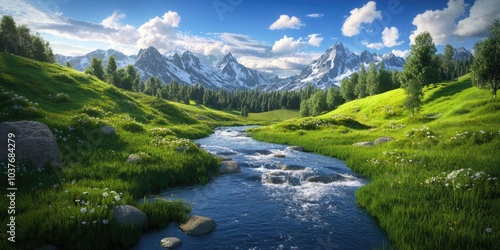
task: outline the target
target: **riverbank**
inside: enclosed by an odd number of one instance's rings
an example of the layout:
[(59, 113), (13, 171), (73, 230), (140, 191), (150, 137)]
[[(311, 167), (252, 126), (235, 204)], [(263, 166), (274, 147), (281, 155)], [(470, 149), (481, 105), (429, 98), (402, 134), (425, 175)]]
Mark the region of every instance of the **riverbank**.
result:
[[(420, 116), (412, 118), (402, 110), (403, 90), (397, 90), (345, 104), (334, 111), (319, 117), (292, 120), (262, 128), (252, 130), (253, 138), (269, 142), (302, 146), (305, 150), (343, 159), (352, 170), (370, 178), (371, 182), (357, 191), (358, 204), (378, 220), (381, 227), (387, 232), (394, 247), (400, 249), (495, 249), (500, 241), (500, 221), (497, 214), (500, 208), (499, 162), (500, 134), (498, 127), (500, 123), (500, 100), (491, 98), (488, 92), (471, 87), (470, 79), (467, 75), (456, 82), (439, 85), (437, 88), (425, 89), (424, 104)], [(393, 137), (394, 141), (374, 146), (358, 147), (352, 145), (357, 142), (372, 141), (380, 137)]]

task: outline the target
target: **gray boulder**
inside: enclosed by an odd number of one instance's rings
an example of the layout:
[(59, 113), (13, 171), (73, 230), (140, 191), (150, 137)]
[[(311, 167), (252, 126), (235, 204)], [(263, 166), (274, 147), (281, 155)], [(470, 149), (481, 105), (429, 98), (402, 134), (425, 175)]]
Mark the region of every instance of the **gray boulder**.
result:
[(289, 146), (288, 149), (296, 151), (303, 152), (303, 147), (299, 146)]
[(274, 157), (279, 158), (284, 158), (287, 156), (284, 154), (275, 154)]
[(241, 167), (239, 166), (237, 162), (230, 160), (228, 161), (222, 161), (222, 162), (218, 169), (220, 174), (231, 174), (238, 173), (241, 171)]
[(104, 133), (102, 134), (108, 135), (112, 134), (116, 134), (116, 129), (114, 127), (110, 126), (104, 126), (99, 129)]
[(280, 166), (281, 170), (286, 170), (291, 171), (304, 170), (305, 168), (304, 166), (294, 165), (282, 165)]
[(374, 145), (378, 145), (389, 142), (394, 140), (394, 138), (390, 137), (381, 137), (379, 138), (374, 141)]
[(127, 162), (130, 163), (135, 164), (139, 163), (141, 159), (140, 155), (136, 154), (130, 154), (128, 157)]
[(160, 245), (165, 248), (172, 249), (182, 244), (182, 242), (179, 238), (175, 237), (165, 237), (167, 238), (163, 238), (160, 242)]
[(147, 224), (147, 215), (140, 210), (132, 206), (128, 205), (118, 205), (120, 206), (116, 206), (113, 210), (114, 214), (114, 221), (117, 225), (117, 226), (126, 228), (131, 226), (145, 228)]
[(374, 144), (374, 143), (370, 141), (365, 141), (367, 142), (362, 142), (354, 143), (353, 146), (360, 147), (366, 147), (373, 146)]
[(211, 218), (200, 216), (194, 215), (190, 217), (190, 218), (187, 222), (180, 225), (180, 229), (184, 232), (189, 235), (196, 236), (200, 236), (211, 233), (216, 227), (217, 226), (214, 220), (210, 219)]
[(48, 163), (49, 164), (54, 167), (62, 167), (60, 156), (60, 152), (55, 137), (48, 127), (43, 123), (32, 121), (19, 121), (17, 122), (5, 122), (0, 125), (0, 138), (2, 143), (0, 143), (0, 162), (7, 162), (8, 158), (8, 134), (12, 133), (15, 137), (10, 138), (15, 142), (15, 158), (16, 162), (32, 164), (42, 171)]

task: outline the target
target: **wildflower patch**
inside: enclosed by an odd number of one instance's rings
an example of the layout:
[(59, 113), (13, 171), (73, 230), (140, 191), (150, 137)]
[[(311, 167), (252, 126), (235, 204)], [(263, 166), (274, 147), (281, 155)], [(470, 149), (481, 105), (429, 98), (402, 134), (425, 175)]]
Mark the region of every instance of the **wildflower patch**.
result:
[(462, 168), (461, 169), (455, 170), (448, 173), (444, 172), (436, 176), (431, 177), (425, 180), (425, 184), (430, 186), (437, 185), (452, 189), (455, 191), (471, 191), (472, 189), (489, 185), (498, 185), (497, 177), (493, 177), (489, 175), (484, 172), (479, 171), (475, 171), (470, 168), (466, 169)]

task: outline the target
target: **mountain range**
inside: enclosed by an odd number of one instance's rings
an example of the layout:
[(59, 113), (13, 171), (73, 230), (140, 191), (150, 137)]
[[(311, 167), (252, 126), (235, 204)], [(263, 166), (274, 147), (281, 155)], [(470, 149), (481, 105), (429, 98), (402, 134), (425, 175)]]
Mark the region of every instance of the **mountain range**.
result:
[[(205, 87), (218, 89), (222, 88), (230, 90), (246, 89), (275, 90), (292, 90), (304, 88), (310, 84), (323, 89), (333, 86), (339, 87), (341, 80), (360, 70), (362, 64), (366, 67), (372, 62), (378, 65), (383, 61), (386, 68), (392, 70), (402, 70), (406, 61), (390, 52), (386, 54), (371, 53), (366, 50), (359, 54), (353, 52), (338, 42), (326, 50), (324, 54), (303, 69), (300, 74), (285, 78), (281, 78), (276, 75), (257, 71), (240, 64), (231, 53), (226, 54), (221, 61), (214, 65), (209, 64), (187, 50), (180, 55), (176, 53), (171, 56), (162, 55), (156, 48), (152, 47), (140, 50), (137, 55), (128, 56), (116, 50), (97, 50), (82, 56), (71, 56), (56, 55), (58, 63), (62, 65), (69, 61), (74, 69), (84, 71), (93, 57), (101, 58), (105, 67), (110, 56), (114, 57), (119, 68), (130, 64), (134, 65), (140, 74), (142, 80), (146, 80), (150, 77), (159, 77), (165, 84), (175, 80), (189, 84), (199, 83)], [(455, 52), (455, 59), (467, 58), (470, 52), (463, 48), (457, 48)]]

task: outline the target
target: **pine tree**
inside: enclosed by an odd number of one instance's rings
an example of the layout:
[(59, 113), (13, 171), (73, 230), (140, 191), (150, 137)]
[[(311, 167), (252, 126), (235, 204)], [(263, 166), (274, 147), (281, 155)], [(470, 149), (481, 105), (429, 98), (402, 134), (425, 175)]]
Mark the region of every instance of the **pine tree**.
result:
[(453, 65), (454, 48), (449, 44), (448, 44), (445, 46), (444, 53), (441, 63), (441, 68), (445, 78), (444, 80), (449, 81), (453, 79), (452, 77)]
[(92, 57), (91, 64), (85, 69), (85, 73), (90, 74), (95, 76), (99, 79), (104, 81), (105, 79), (104, 75), (104, 71), (101, 59), (94, 57), (93, 59)]
[(6, 16), (8, 15), (4, 16), (3, 15), (0, 25), (0, 52), (12, 53), (13, 54), (18, 54), (19, 50), (19, 41), (18, 30), (15, 22), (12, 16)]
[(362, 64), (361, 69), (359, 73), (359, 76), (357, 84), (355, 86), (354, 92), (358, 99), (360, 99), (365, 97), (368, 95), (367, 88), (367, 73), (364, 64)]
[(421, 106), (422, 90), (423, 86), (426, 86), (436, 81), (437, 75), (436, 65), (433, 64), (433, 58), (436, 52), (436, 49), (431, 36), (429, 32), (422, 32), (415, 39), (415, 44), (411, 45), (410, 55), (409, 55), (405, 64), (403, 73), (404, 75), (402, 85), (406, 92), (407, 96), (404, 102), (405, 108), (411, 111), (412, 116), (419, 110)]
[(497, 18), (491, 26), (489, 36), (483, 41), (476, 43), (475, 48), (476, 54), (470, 70), (471, 70), (471, 76), (473, 84), (479, 88), (492, 90), (492, 95), (496, 98), (498, 89), (500, 89), (500, 18)]
[(357, 96), (355, 92), (356, 87), (358, 83), (359, 76), (357, 72), (354, 72), (349, 78), (345, 78), (341, 81), (340, 92), (341, 95), (343, 99), (347, 102), (354, 100)]
[(372, 62), (369, 67), (366, 80), (366, 87), (368, 95), (372, 95), (379, 94), (380, 92), (378, 79), (377, 70), (374, 62)]

